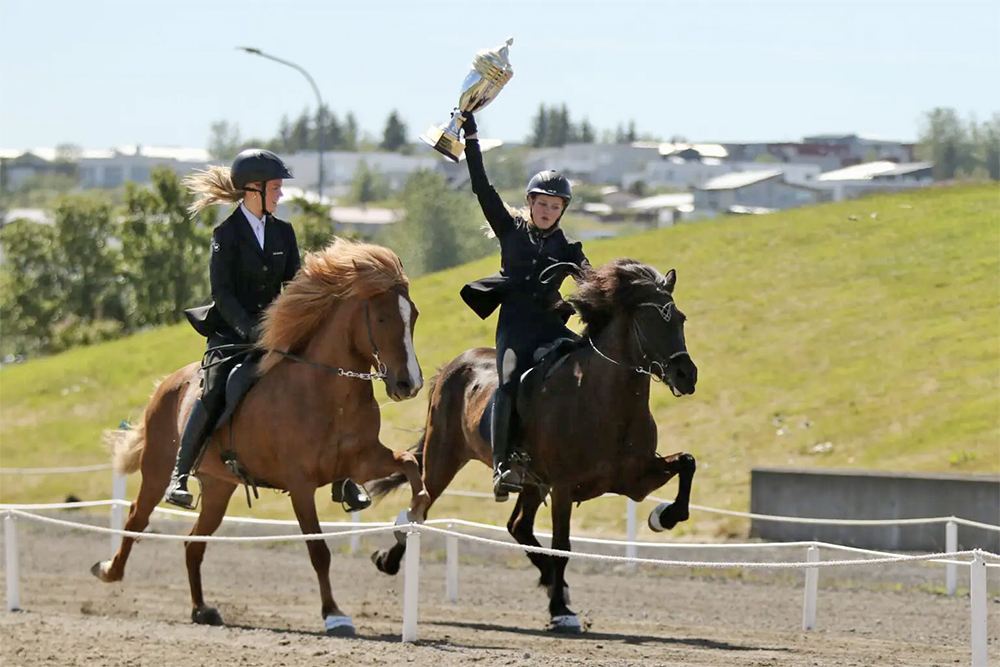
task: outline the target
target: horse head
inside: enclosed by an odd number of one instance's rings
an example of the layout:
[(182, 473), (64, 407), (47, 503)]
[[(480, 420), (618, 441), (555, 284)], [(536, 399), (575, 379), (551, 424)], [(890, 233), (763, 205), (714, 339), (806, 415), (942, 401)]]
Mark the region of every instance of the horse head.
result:
[(576, 276), (578, 290), (567, 299), (576, 309), (587, 326), (585, 335), (594, 341), (606, 332), (617, 331), (611, 324), (616, 321), (621, 322), (622, 339), (617, 347), (622, 350), (624, 363), (667, 384), (675, 396), (694, 394), (697, 381), (697, 368), (687, 351), (684, 328), (686, 317), (677, 306), (673, 294), (676, 283), (676, 272), (672, 269), (664, 275), (649, 265), (630, 259), (618, 259), (602, 267), (582, 272)]
[(414, 397), (423, 386), (422, 372), (414, 350), (413, 329), (419, 312), (409, 296), (408, 281), (398, 257), (390, 249), (379, 246), (338, 239), (324, 249), (307, 254), (301, 270), (266, 312), (261, 346), (268, 350), (260, 366), (260, 373), (264, 373), (284, 358), (290, 357), (339, 375), (366, 380), (383, 379), (388, 396), (398, 401)]
[(364, 310), (365, 325), (355, 329), (355, 337), (364, 336), (361, 341), (355, 341), (356, 347), (363, 351), (367, 346), (371, 351), (373, 365), (382, 373), (387, 393), (394, 401), (401, 401), (415, 396), (423, 386), (422, 372), (414, 350), (413, 331), (419, 312), (409, 296), (408, 288), (404, 285), (398, 285), (388, 290), (370, 297), (365, 301)]

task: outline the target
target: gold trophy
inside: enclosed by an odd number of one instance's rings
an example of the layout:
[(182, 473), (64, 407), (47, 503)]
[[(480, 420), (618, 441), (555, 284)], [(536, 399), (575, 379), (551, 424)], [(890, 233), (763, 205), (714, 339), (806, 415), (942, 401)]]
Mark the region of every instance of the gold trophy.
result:
[(493, 101), (514, 74), (508, 56), (508, 50), (514, 39), (510, 38), (497, 50), (481, 50), (474, 56), (471, 70), (463, 82), (458, 106), (452, 113), (451, 119), (446, 125), (430, 127), (420, 139), (454, 162), (458, 162), (465, 148), (465, 144), (460, 140), (459, 129), (465, 120), (462, 113), (479, 111)]

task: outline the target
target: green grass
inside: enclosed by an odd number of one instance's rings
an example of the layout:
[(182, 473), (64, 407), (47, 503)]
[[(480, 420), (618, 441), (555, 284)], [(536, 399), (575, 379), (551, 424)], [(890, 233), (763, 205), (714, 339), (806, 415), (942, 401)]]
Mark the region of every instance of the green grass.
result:
[[(697, 394), (677, 400), (661, 385), (654, 386), (652, 401), (663, 453), (687, 450), (699, 459), (692, 501), (705, 506), (747, 510), (752, 466), (810, 466), (919, 471), (998, 472), (1000, 465), (1000, 202), (995, 186), (932, 189), (759, 216), (702, 222), (587, 244), (588, 255), (595, 264), (626, 255), (678, 273), (677, 303), (688, 315), (687, 342), (701, 373)], [(11, 467), (82, 465), (107, 461), (99, 433), (124, 418), (137, 419), (156, 379), (200, 356), (204, 341), (185, 324), (6, 368), (0, 375), (0, 466)], [(462, 283), (496, 271), (496, 256), (414, 281), (411, 294), (422, 312), (414, 338), (426, 376), (468, 347), (492, 344), (495, 318), (482, 322), (457, 297)], [(40, 477), (0, 475), (2, 502), (53, 502), (72, 492), (86, 499), (108, 496), (110, 472)], [(426, 408), (426, 391), (413, 401), (383, 406), (383, 442), (399, 450), (415, 442)], [(593, 500), (574, 511), (575, 529), (591, 533), (623, 534), (623, 500)], [(486, 500), (445, 498), (435, 507), (434, 514), (503, 524), (512, 506)], [(746, 521), (696, 513), (679, 535), (703, 537), (746, 534)], [(234, 497), (231, 511), (259, 516), (290, 518), (288, 499), (266, 491), (250, 512), (240, 490)], [(489, 473), (477, 463), (460, 473), (452, 488), (488, 491)], [(406, 504), (399, 494), (368, 514), (372, 520), (392, 516)], [(321, 506), (324, 519), (343, 517), (324, 494)], [(673, 496), (672, 483), (657, 495)], [(139, 479), (134, 475), (129, 488), (134, 495)]]

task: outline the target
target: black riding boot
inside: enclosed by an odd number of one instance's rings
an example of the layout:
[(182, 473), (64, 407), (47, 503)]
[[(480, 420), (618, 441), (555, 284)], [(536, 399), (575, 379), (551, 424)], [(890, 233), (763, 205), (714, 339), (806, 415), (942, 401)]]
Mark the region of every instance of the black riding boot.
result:
[(202, 444), (208, 435), (212, 422), (210, 414), (200, 397), (195, 403), (187, 422), (182, 436), (175, 466), (164, 500), (169, 503), (187, 509), (194, 509), (193, 496), (187, 489), (187, 479), (200, 451)]
[(346, 512), (359, 512), (371, 506), (372, 502), (371, 498), (363, 488), (348, 478), (348, 479), (334, 481), (331, 487), (331, 496), (333, 501), (341, 503)]
[(509, 465), (508, 459), (510, 452), (510, 430), (515, 401), (513, 391), (499, 390), (496, 396), (491, 423), (491, 434), (494, 468), (493, 478), (495, 501), (504, 502), (509, 498), (509, 492), (520, 492), (522, 488), (520, 476)]

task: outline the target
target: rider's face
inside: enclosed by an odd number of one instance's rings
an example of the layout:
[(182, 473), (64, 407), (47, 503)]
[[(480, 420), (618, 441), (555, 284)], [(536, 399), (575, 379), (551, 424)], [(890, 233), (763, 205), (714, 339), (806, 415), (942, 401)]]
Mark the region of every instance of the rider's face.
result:
[(278, 203), (282, 196), (282, 180), (272, 180), (267, 182), (266, 194), (266, 207), (268, 211), (273, 213), (276, 209)]
[(558, 220), (563, 211), (565, 203), (562, 198), (555, 196), (543, 194), (534, 194), (529, 197), (529, 207), (531, 214), (531, 220), (534, 225), (540, 229), (545, 230), (551, 228)]

